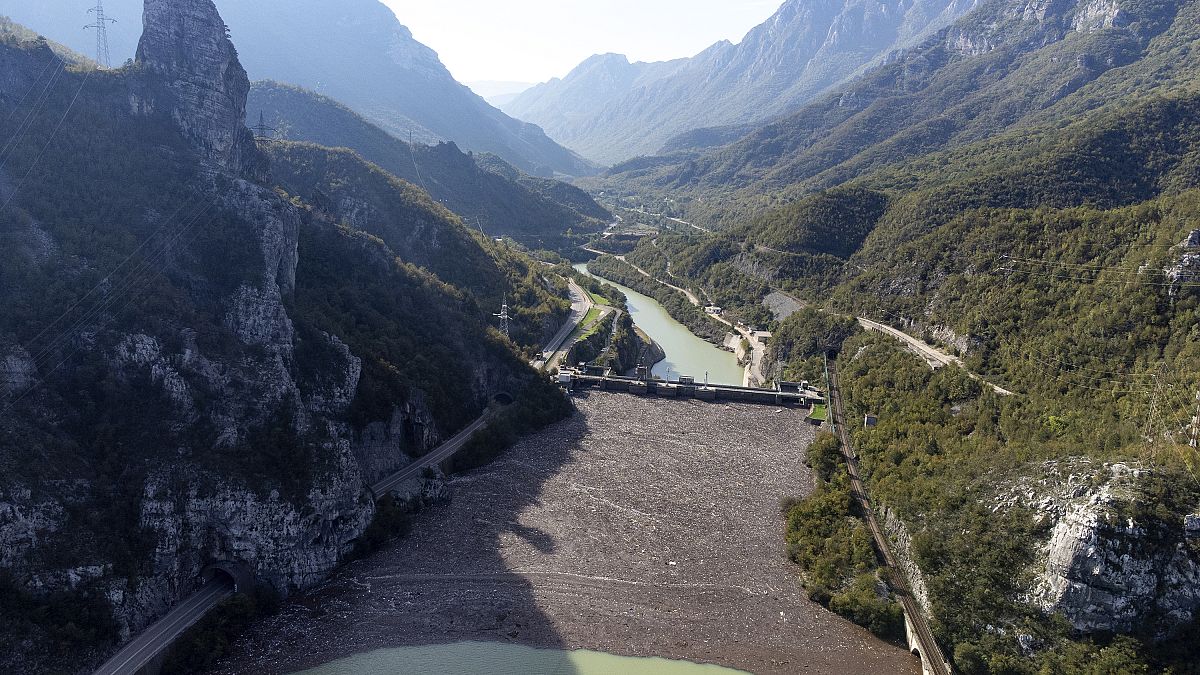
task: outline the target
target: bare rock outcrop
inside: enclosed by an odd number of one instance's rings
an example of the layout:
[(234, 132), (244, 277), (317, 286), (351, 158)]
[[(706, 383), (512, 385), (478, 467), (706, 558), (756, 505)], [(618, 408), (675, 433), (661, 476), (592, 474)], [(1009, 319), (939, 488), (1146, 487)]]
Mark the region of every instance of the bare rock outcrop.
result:
[(143, 35), (138, 47), (136, 61), (149, 75), (145, 89), (133, 93), (131, 103), (135, 112), (143, 115), (168, 114), (205, 159), (224, 170), (237, 174), (263, 168), (253, 138), (244, 123), (246, 99), (250, 89), (249, 79), (228, 36), (226, 26), (211, 0), (145, 0)]
[(1098, 465), (1083, 461), (1073, 463), (1048, 463), (1042, 484), (1012, 489), (1006, 504), (1021, 503), (1036, 510), (1051, 529), (1035, 569), (1035, 582), (1027, 599), (1043, 611), (1060, 613), (1081, 633), (1127, 633), (1145, 629), (1163, 637), (1191, 621), (1200, 609), (1200, 516), (1190, 515), (1178, 522), (1163, 522), (1136, 508), (1142, 485), (1153, 477), (1150, 471), (1121, 463)]

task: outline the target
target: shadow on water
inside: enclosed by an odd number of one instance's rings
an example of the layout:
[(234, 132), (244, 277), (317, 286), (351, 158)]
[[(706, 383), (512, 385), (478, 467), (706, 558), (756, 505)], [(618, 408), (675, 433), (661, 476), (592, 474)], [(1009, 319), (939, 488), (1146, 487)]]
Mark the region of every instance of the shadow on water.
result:
[[(488, 466), (452, 479), (452, 499), (427, 508), (414, 517), (411, 532), (375, 554), (341, 568), (327, 584), (287, 602), (280, 617), (259, 622), (232, 649), (216, 671), (226, 673), (288, 673), (313, 668), (322, 675), (355, 674), (519, 673), (533, 675), (575, 675), (580, 672), (551, 616), (539, 605), (535, 585), (517, 569), (526, 561), (553, 554), (561, 548), (553, 534), (521, 523), (522, 513), (539, 504), (543, 485), (571, 459), (587, 432), (587, 419), (579, 413), (541, 433), (523, 440)], [(497, 644), (536, 647), (531, 649), (487, 649)]]

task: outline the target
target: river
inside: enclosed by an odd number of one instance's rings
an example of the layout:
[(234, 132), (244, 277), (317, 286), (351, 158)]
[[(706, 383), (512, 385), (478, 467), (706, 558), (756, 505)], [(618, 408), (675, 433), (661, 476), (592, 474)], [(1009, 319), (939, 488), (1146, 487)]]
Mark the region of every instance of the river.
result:
[(669, 381), (677, 380), (680, 374), (694, 376), (698, 382), (707, 377), (710, 383), (742, 386), (745, 369), (738, 364), (734, 355), (715, 346), (691, 333), (684, 325), (673, 319), (661, 304), (649, 297), (625, 286), (590, 273), (586, 264), (574, 265), (576, 270), (616, 287), (626, 295), (628, 310), (635, 324), (664, 349), (667, 358), (655, 365), (652, 371), (653, 375)]

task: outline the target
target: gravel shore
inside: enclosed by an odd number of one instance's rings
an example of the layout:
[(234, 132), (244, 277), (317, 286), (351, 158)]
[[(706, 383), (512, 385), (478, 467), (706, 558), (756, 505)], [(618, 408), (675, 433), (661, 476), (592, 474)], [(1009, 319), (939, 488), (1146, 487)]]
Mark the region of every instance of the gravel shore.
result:
[(622, 394), (596, 392), (576, 398), (578, 415), (518, 444), (492, 465), (452, 481), (454, 500), (418, 515), (412, 534), (372, 557), (346, 566), (321, 588), (288, 602), (280, 615), (258, 622), (217, 670), (226, 673), (286, 673), (376, 648), (480, 640), (569, 649), (585, 648), (629, 656), (656, 656), (714, 663), (758, 673), (916, 673), (920, 666), (901, 648), (886, 644), (807, 599), (783, 550), (780, 498), (808, 494), (814, 482), (801, 458), (814, 433), (799, 412), (769, 407), (644, 399)]

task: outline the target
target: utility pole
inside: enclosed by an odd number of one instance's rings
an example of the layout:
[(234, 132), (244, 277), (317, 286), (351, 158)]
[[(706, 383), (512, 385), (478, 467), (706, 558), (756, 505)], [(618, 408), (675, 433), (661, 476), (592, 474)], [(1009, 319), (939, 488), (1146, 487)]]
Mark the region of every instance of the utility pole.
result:
[(107, 31), (107, 25), (117, 21), (106, 16), (102, 0), (96, 0), (96, 6), (88, 10), (88, 14), (94, 14), (95, 22), (84, 27), (84, 29), (96, 29), (96, 62), (104, 69), (111, 68)]
[(260, 109), (259, 123), (251, 128), (256, 140), (272, 140), (271, 134), (277, 133), (278, 130), (272, 127), (266, 126), (264, 113)]
[(501, 326), (501, 330), (506, 337), (510, 337), (510, 320), (509, 307), (505, 296), (502, 305), (501, 313), (493, 315), (500, 319)]

